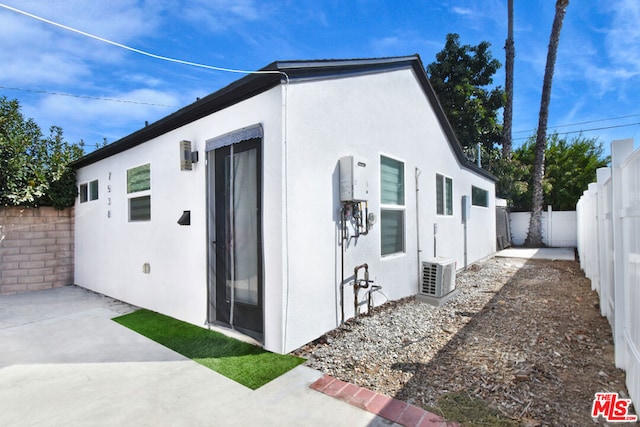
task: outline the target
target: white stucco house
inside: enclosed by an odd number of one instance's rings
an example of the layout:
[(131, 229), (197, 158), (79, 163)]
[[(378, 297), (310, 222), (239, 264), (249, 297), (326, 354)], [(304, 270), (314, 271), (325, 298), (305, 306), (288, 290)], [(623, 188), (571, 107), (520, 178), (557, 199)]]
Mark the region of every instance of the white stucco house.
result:
[[(355, 268), (366, 263), (371, 286), (357, 291), (360, 305), (370, 295), (374, 306), (418, 293), (422, 262), (436, 256), (456, 260), (457, 268), (493, 255), (496, 247), (495, 214), (495, 178), (466, 159), (427, 79), (419, 56), (377, 59), (274, 62), (261, 70), (269, 73), (252, 74), (124, 138), (83, 157), (76, 164), (80, 195), (75, 208), (75, 284), (198, 325), (232, 328), (261, 342), (267, 350), (285, 354), (314, 339), (355, 315), (353, 280)], [(358, 279), (364, 279), (364, 268), (357, 270)]]

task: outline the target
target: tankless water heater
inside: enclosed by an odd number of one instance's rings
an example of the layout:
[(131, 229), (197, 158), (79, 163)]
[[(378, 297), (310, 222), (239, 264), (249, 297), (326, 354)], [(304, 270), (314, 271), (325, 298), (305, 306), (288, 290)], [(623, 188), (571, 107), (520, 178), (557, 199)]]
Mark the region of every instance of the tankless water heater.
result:
[(339, 162), (340, 182), (340, 202), (353, 201), (368, 201), (368, 176), (367, 161), (361, 158), (354, 156), (347, 156), (340, 158)]

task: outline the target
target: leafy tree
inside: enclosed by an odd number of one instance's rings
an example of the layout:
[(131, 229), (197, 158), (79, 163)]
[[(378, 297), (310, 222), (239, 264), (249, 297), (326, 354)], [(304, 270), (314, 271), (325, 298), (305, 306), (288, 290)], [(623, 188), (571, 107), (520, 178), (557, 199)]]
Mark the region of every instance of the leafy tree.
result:
[[(554, 210), (574, 210), (579, 199), (588, 184), (595, 181), (597, 168), (606, 167), (610, 158), (603, 156), (603, 145), (595, 138), (586, 138), (581, 136), (568, 140), (554, 134), (549, 137), (546, 149), (544, 170), (545, 174), (542, 181), (543, 197), (543, 206), (552, 205)], [(519, 211), (530, 211), (532, 198), (533, 162), (535, 155), (535, 141), (532, 136), (524, 145), (513, 151), (513, 161), (524, 166), (525, 173), (522, 180), (526, 183), (524, 192), (516, 195), (513, 200), (513, 209)]]
[(564, 17), (570, 0), (556, 0), (555, 13), (550, 38), (544, 76), (538, 127), (536, 136), (534, 170), (532, 186), (532, 211), (527, 238), (525, 240), (525, 245), (532, 246), (542, 246), (542, 225), (541, 220), (543, 204), (543, 190), (542, 186), (544, 173), (546, 138), (546, 132), (548, 117), (552, 83), (556, 60), (558, 46)]
[(493, 76), (500, 67), (500, 62), (492, 57), (489, 42), (484, 41), (476, 46), (460, 45), (459, 34), (447, 34), (445, 48), (436, 55), (436, 61), (426, 66), (430, 82), (462, 146), (474, 146), (480, 142), (488, 151), (501, 141), (502, 127), (497, 120), (498, 112), (504, 103), (504, 95), (500, 87), (490, 89), (486, 88), (493, 84)]
[[(510, 156), (505, 158), (502, 151), (498, 148), (487, 149), (481, 146), (482, 167), (498, 178), (496, 185), (496, 196), (507, 200), (510, 206), (513, 206), (513, 200), (519, 199), (527, 192), (529, 185), (527, 181), (530, 177), (530, 168), (519, 160)], [(471, 147), (463, 147), (463, 150), (468, 158), (473, 159), (477, 158), (477, 148)]]
[(25, 119), (20, 110), (20, 103), (16, 100), (9, 100), (5, 97), (0, 97), (0, 206), (53, 206), (60, 209), (74, 204), (77, 193), (74, 170), (68, 165), (83, 155), (82, 144), (70, 144), (64, 141), (62, 128), (51, 126), (49, 135), (45, 137), (33, 118)]

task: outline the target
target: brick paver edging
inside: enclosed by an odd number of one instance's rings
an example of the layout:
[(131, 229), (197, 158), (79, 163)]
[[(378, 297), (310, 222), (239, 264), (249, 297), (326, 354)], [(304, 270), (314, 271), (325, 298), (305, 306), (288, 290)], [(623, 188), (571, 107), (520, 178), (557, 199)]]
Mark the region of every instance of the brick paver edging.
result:
[(437, 427), (445, 426), (454, 427), (459, 425), (453, 422), (448, 422), (441, 417), (416, 406), (407, 403), (337, 379), (325, 374), (312, 384), (310, 388), (339, 399), (357, 407), (404, 426), (409, 427)]

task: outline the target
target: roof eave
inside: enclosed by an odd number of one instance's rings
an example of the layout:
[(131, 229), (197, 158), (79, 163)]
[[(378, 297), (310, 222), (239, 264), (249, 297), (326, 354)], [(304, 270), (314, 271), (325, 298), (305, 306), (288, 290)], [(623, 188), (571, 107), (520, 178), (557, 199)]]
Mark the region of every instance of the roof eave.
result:
[(284, 81), (331, 75), (340, 75), (368, 71), (379, 71), (402, 67), (412, 68), (429, 100), (451, 146), (461, 165), (495, 182), (497, 178), (471, 161), (466, 157), (458, 140), (430, 83), (423, 64), (418, 54), (408, 56), (366, 59), (295, 61), (276, 61), (258, 70), (272, 73), (250, 74), (207, 96), (117, 141), (86, 155), (72, 164), (76, 168), (80, 168), (124, 151), (211, 114), (259, 94), (280, 84)]

